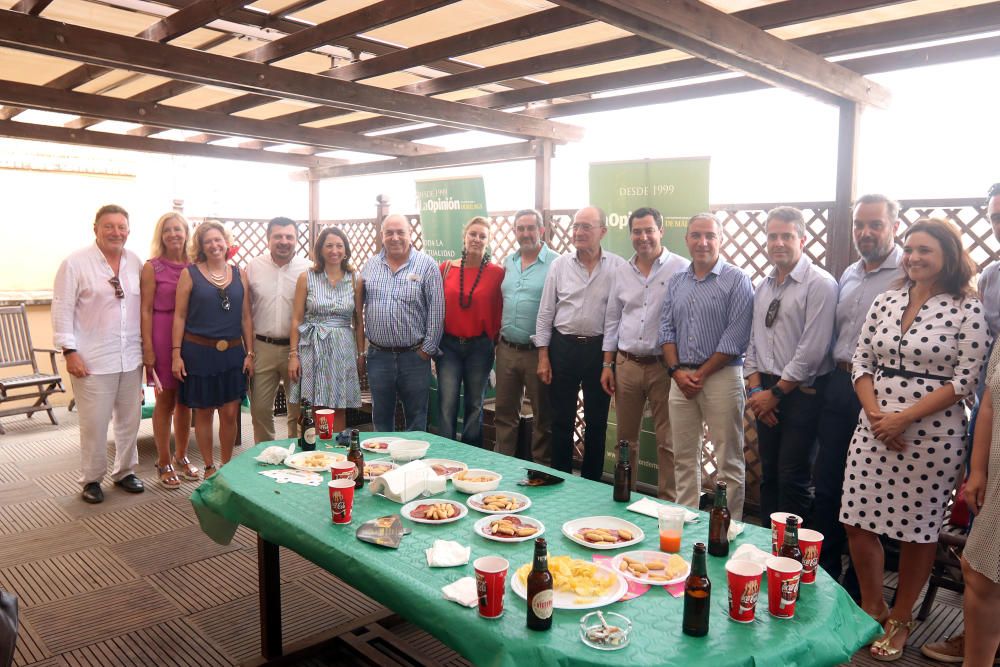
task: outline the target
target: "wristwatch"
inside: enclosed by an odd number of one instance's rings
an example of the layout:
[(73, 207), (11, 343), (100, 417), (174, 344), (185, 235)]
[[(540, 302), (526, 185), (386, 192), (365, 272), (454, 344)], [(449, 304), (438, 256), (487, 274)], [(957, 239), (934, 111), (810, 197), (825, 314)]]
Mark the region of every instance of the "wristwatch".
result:
[(779, 400), (783, 399), (787, 394), (776, 384), (770, 388), (771, 393)]
[(681, 368), (681, 367), (678, 363), (674, 365), (670, 366), (666, 369), (669, 377), (672, 377), (675, 373), (675, 372)]
[(602, 365), (602, 369), (611, 369), (614, 367), (614, 363), (610, 362), (603, 362)]

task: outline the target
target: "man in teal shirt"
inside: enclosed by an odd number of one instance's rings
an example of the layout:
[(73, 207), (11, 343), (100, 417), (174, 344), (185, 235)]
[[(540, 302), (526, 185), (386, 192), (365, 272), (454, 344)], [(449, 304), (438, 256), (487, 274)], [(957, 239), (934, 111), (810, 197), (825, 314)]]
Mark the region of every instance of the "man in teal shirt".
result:
[(514, 227), (519, 250), (505, 260), (504, 266), (506, 272), (502, 285), (503, 311), (499, 342), (496, 349), (496, 400), (495, 409), (496, 451), (513, 457), (517, 450), (519, 419), (525, 393), (531, 405), (533, 419), (532, 457), (535, 462), (548, 465), (550, 460), (550, 418), (548, 386), (541, 383), (537, 375), (538, 353), (530, 338), (536, 331), (536, 320), (544, 282), (552, 262), (558, 255), (543, 242), (543, 217), (535, 209), (523, 209), (514, 214)]

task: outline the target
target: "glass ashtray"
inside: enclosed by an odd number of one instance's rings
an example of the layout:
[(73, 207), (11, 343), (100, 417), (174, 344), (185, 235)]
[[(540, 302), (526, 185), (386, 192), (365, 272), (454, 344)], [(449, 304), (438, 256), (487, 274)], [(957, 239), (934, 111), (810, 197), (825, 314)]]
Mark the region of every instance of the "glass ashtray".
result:
[(632, 624), (628, 618), (615, 612), (605, 612), (595, 611), (582, 616), (580, 623), (580, 639), (586, 645), (597, 650), (618, 650), (626, 647), (630, 640)]

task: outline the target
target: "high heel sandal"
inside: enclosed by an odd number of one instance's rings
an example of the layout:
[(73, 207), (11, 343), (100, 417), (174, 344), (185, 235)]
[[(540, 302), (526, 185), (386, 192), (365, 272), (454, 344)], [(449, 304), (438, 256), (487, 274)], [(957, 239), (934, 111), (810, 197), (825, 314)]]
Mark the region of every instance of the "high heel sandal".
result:
[(190, 462), (189, 458), (186, 456), (180, 459), (172, 458), (172, 463), (182, 478), (188, 481), (197, 481), (201, 479), (200, 470)]
[[(890, 615), (891, 611), (887, 603), (883, 600), (882, 610), (876, 615), (866, 612), (874, 620), (881, 626), (884, 626)], [(866, 644), (866, 646), (870, 646), (875, 641), (874, 639)]]
[(897, 648), (890, 644), (896, 635), (898, 633), (905, 628), (908, 635), (915, 628), (917, 623), (914, 619), (906, 622), (890, 618), (886, 620), (885, 635), (871, 645), (870, 653), (873, 659), (885, 662), (896, 661), (902, 657), (905, 644), (905, 640), (903, 647)]
[(206, 465), (204, 468), (204, 478), (205, 480), (209, 479), (215, 475), (218, 471), (218, 466), (214, 464), (210, 465)]
[(160, 480), (163, 485), (168, 488), (175, 489), (181, 486), (181, 482), (174, 468), (170, 463), (165, 466), (155, 466)]

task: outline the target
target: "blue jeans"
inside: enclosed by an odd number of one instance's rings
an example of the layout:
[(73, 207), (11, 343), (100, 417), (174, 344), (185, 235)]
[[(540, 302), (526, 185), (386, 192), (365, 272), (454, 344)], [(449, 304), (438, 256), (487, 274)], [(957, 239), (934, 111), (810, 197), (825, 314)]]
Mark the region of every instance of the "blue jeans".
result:
[(439, 397), (439, 435), (451, 439), (455, 438), (460, 387), (464, 392), (463, 423), (461, 442), (482, 448), (482, 410), (487, 382), (494, 359), (494, 343), (485, 335), (470, 339), (461, 339), (446, 334), (441, 341), (441, 355), (436, 360)]
[(373, 406), (373, 422), (375, 430), (381, 432), (392, 432), (396, 430), (394, 419), (397, 399), (403, 404), (406, 431), (426, 431), (427, 424), (430, 378), (430, 360), (423, 359), (415, 350), (398, 353), (380, 350), (370, 345), (367, 352), (367, 371)]

